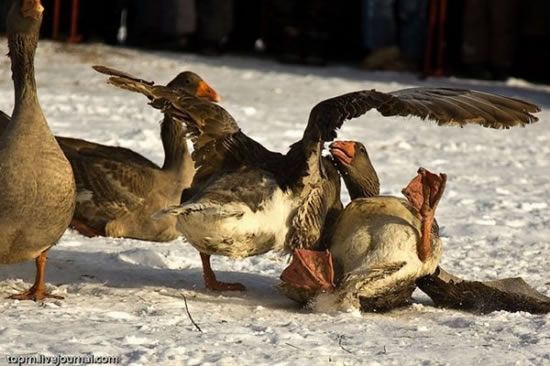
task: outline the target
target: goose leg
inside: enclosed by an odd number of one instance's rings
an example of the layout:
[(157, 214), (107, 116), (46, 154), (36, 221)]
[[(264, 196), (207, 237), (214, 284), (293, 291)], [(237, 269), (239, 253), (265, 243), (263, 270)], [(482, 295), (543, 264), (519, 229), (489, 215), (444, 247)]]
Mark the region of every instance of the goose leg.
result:
[(417, 249), (419, 258), (423, 263), (431, 254), (431, 233), (436, 209), (439, 202), (445, 189), (446, 181), (447, 178), (445, 174), (436, 175), (429, 172), (425, 168), (420, 168), (417, 173), (421, 176), (422, 188), (422, 196), (423, 200), (419, 212), (422, 219), (422, 236), (419, 247)]
[(47, 261), (47, 250), (39, 255), (35, 260), (36, 264), (36, 274), (35, 281), (32, 287), (28, 290), (24, 292), (19, 294), (15, 294), (9, 297), (10, 299), (25, 300), (32, 300), (37, 301), (42, 300), (46, 298), (63, 299), (62, 296), (53, 295), (47, 292), (45, 286), (45, 269)]
[(210, 255), (201, 252), (200, 254), (202, 262), (203, 270), (203, 276), (206, 287), (211, 290), (218, 291), (245, 291), (246, 287), (239, 283), (229, 283), (221, 282), (217, 280), (215, 274), (212, 269), (210, 263)]
[(319, 251), (304, 249), (294, 249), (293, 256), (291, 262), (281, 275), (281, 280), (295, 288), (310, 290), (332, 291), (334, 288), (334, 272), (333, 268), (332, 257), (329, 251)]

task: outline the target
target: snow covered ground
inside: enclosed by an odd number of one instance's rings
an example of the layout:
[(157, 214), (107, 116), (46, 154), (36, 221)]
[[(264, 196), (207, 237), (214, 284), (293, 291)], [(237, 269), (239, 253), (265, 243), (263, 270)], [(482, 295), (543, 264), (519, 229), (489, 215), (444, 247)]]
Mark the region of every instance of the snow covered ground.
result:
[[(414, 306), (384, 314), (313, 314), (299, 309), (273, 288), (288, 259), (271, 254), (239, 261), (218, 257), (212, 262), (221, 279), (242, 282), (248, 287), (248, 292), (222, 295), (204, 290), (198, 253), (181, 239), (165, 244), (106, 238), (89, 239), (69, 230), (51, 253), (46, 277), (54, 292), (65, 296), (66, 300), (40, 303), (0, 300), (0, 364), (6, 363), (8, 355), (35, 354), (58, 355), (120, 355), (122, 364), (227, 365), (340, 365), (417, 364), (550, 365), (550, 316), (498, 312), (483, 316), (433, 308), (425, 295), (416, 291)], [(519, 80), (498, 83), (445, 79), (419, 80), (408, 74), (371, 73), (342, 66), (314, 68), (281, 65), (273, 61), (235, 57), (207, 58), (184, 54), (142, 52), (98, 45), (70, 46), (42, 41), (37, 54), (37, 78), (41, 103), (54, 133), (132, 148), (157, 162), (162, 162), (162, 149), (159, 137), (159, 113), (146, 105), (145, 97), (106, 86), (104, 77), (90, 69), (91, 64), (106, 64), (158, 82), (166, 82), (181, 70), (189, 69), (201, 74), (223, 97), (222, 105), (232, 113), (246, 132), (270, 148), (283, 151), (302, 134), (310, 108), (320, 100), (354, 90), (376, 88), (384, 92), (414, 85), (439, 85), (474, 88), (528, 99), (550, 109), (550, 87), (532, 85)], [(437, 214), (446, 240), (442, 265), (451, 272), (475, 279), (521, 276), (545, 295), (550, 295), (550, 112), (544, 111), (536, 125), (502, 132), (480, 128), (441, 128), (417, 119), (381, 118), (375, 111), (344, 125), (340, 138), (363, 140), (380, 175), (384, 194), (398, 194), (420, 166), (449, 175), (448, 189)], [(32, 285), (35, 263), (27, 263), (0, 267), (0, 298)], [(11, 113), (13, 96), (8, 57), (0, 58), (0, 109)], [(184, 295), (191, 315), (203, 332), (194, 327), (185, 311)], [(1, 40), (0, 54), (7, 54), (6, 40)]]

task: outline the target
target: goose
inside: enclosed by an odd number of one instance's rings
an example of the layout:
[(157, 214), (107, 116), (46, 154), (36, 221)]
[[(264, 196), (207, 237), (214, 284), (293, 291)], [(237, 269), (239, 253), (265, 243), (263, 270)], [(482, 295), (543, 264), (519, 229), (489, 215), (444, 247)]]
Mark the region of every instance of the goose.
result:
[[(189, 187), (195, 170), (187, 145), (185, 126), (166, 115), (161, 123), (161, 137), (165, 153), (164, 164), (160, 167), (139, 155), (126, 149), (95, 144), (91, 146), (87, 143), (62, 138), (61, 145), (74, 170), (78, 190), (76, 211), (71, 226), (87, 236), (97, 236), (122, 237), (161, 242), (174, 240), (181, 235), (176, 227), (176, 218), (166, 217), (160, 220), (152, 220), (151, 215), (166, 206), (178, 203), (183, 190)], [(214, 102), (220, 101), (220, 97), (203, 79), (193, 72), (185, 71), (168, 83), (167, 87), (174, 88), (189, 96), (188, 103), (192, 104), (198, 97)], [(94, 70), (134, 82), (138, 81), (155, 88), (160, 86), (104, 66), (94, 66)]]
[(320, 310), (360, 308), (367, 311), (386, 311), (407, 303), (416, 287), (416, 280), (434, 273), (441, 259), (442, 247), (437, 225), (434, 221), (435, 210), (444, 191), (447, 179), (445, 174), (436, 175), (423, 168), (419, 169), (417, 175), (403, 191), (406, 198), (379, 195), (379, 180), (364, 145), (355, 141), (335, 141), (330, 146), (330, 152), (350, 194), (351, 201), (340, 214), (333, 226), (328, 229), (330, 233), (326, 242), (327, 252), (296, 249), (291, 263), (281, 274), (283, 285), (279, 287), (292, 298), (299, 299), (304, 296), (300, 301), (310, 300), (319, 292), (327, 292), (331, 295), (319, 295), (312, 305)]
[(367, 90), (349, 93), (322, 101), (312, 109), (302, 139), (293, 144), (286, 154), (270, 151), (243, 132), (230, 114), (219, 105), (209, 104), (201, 108), (203, 114), (199, 115), (196, 110), (183, 107), (189, 97), (169, 88), (154, 90), (145, 84), (129, 83), (114, 75), (107, 80), (111, 85), (143, 94), (150, 100), (150, 105), (186, 125), (194, 148), (192, 156), (197, 170), (190, 188), (183, 193), (181, 205), (168, 207), (154, 215), (159, 218), (169, 215), (178, 216), (178, 228), (189, 243), (200, 252), (203, 266), (203, 277), (207, 288), (214, 290), (245, 290), (244, 285), (237, 283), (225, 283), (218, 280), (210, 265), (210, 255), (220, 255), (239, 258), (262, 254), (271, 250), (288, 252), (298, 248), (315, 248), (319, 245), (325, 223), (333, 221), (341, 209), (339, 175), (331, 161), (321, 155), (324, 143), (333, 140), (345, 120), (356, 118), (374, 108), (385, 116), (397, 115), (404, 116), (412, 115), (436, 121), (440, 125), (456, 125), (475, 124), (493, 128), (507, 128), (527, 125), (538, 120), (532, 113), (539, 110), (537, 106), (517, 99), (469, 90), (441, 88), (412, 88), (389, 93)]
[(298, 248), (294, 253), (291, 263), (282, 273), (279, 289), (290, 298), (320, 311), (346, 310), (360, 308), (365, 311), (387, 311), (408, 304), (416, 286), (427, 294), (437, 306), (483, 313), (501, 310), (510, 311), (523, 311), (539, 314), (550, 313), (550, 299), (536, 291), (520, 278), (499, 279), (490, 281), (468, 281), (447, 272), (438, 265), (442, 254), (442, 245), (438, 225), (434, 218), (436, 208), (445, 188), (446, 176), (433, 174), (423, 168), (419, 169), (418, 174), (403, 191), (406, 200), (395, 197), (379, 196), (379, 179), (364, 145), (355, 141), (335, 141), (330, 146), (330, 152), (350, 194), (352, 200), (332, 226), (327, 228), (326, 251), (313, 251)]
[(35, 259), (36, 265), (36, 276), (33, 286), (28, 290), (19, 294), (14, 294), (9, 298), (23, 300), (41, 300), (47, 298), (63, 299), (61, 296), (50, 294), (45, 287), (45, 269), (47, 261), (48, 251), (61, 237), (71, 221), (75, 205), (76, 192), (75, 183), (71, 167), (49, 128), (38, 100), (34, 69), (34, 57), (37, 46), (42, 18), (43, 7), (39, 0), (15, 0), (10, 8), (7, 19), (7, 31), (9, 51), (15, 94), (15, 102), (10, 122), (0, 137), (0, 241), (0, 263), (4, 264), (15, 263)]
[[(77, 202), (75, 211), (70, 227), (89, 237), (99, 236), (122, 237), (161, 242), (173, 240), (180, 236), (175, 224), (176, 220), (170, 217), (155, 221), (150, 219), (151, 215), (162, 208), (179, 202), (182, 191), (190, 186), (194, 172), (194, 165), (189, 152), (185, 135), (185, 126), (166, 116), (161, 123), (161, 137), (165, 154), (164, 164), (160, 167), (141, 155), (123, 147), (109, 146), (80, 139), (57, 136), (57, 141), (71, 164), (76, 178), (77, 194)], [(189, 70), (180, 73), (166, 85), (195, 97), (217, 102), (221, 98), (201, 77)], [(101, 72), (132, 80), (138, 80), (154, 87), (154, 82), (149, 82), (104, 66), (98, 65), (93, 68)], [(0, 113), (0, 126), (5, 127), (9, 121), (7, 115)]]

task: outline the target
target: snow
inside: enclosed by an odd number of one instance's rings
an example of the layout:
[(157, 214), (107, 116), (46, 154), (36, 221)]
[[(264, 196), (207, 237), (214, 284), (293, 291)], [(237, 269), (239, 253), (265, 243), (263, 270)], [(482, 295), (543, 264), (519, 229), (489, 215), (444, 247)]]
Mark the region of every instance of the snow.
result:
[[(550, 316), (498, 312), (482, 316), (434, 308), (426, 295), (416, 291), (414, 306), (384, 314), (362, 314), (355, 312), (317, 315), (300, 309), (273, 288), (288, 259), (272, 253), (239, 261), (214, 256), (212, 265), (222, 280), (243, 282), (249, 289), (244, 293), (215, 293), (204, 290), (198, 253), (181, 239), (168, 243), (152, 243), (125, 239), (97, 238), (89, 239), (69, 230), (51, 252), (46, 278), (53, 291), (67, 299), (40, 303), (0, 300), (0, 365), (8, 359), (4, 356), (26, 354), (120, 356), (122, 364), (205, 365), (381, 365), (502, 364), (535, 365), (550, 364)], [(372, 73), (345, 66), (318, 68), (282, 65), (270, 60), (235, 57), (207, 58), (186, 54), (147, 52), (96, 45), (72, 46), (42, 41), (38, 50), (36, 70), (41, 104), (54, 133), (132, 148), (158, 163), (163, 161), (158, 122), (162, 116), (147, 105), (144, 97), (105, 85), (105, 77), (91, 70), (91, 64), (105, 64), (157, 82), (166, 82), (186, 68), (199, 73), (223, 96), (222, 105), (233, 114), (244, 131), (269, 148), (283, 151), (302, 134), (310, 109), (320, 100), (355, 90), (373, 88), (386, 91), (417, 85), (468, 87), (527, 99), (550, 108), (550, 87), (513, 79), (505, 83), (447, 78), (422, 81), (409, 74)], [(421, 166), (449, 175), (448, 190), (437, 210), (444, 241), (443, 266), (453, 273), (480, 280), (520, 276), (544, 294), (550, 295), (550, 218), (547, 199), (550, 195), (550, 112), (542, 111), (538, 124), (503, 132), (478, 127), (444, 128), (412, 118), (382, 118), (375, 111), (345, 124), (339, 136), (344, 139), (358, 139), (365, 143), (381, 178), (383, 194), (397, 194)], [(0, 294), (2, 298), (31, 286), (34, 276), (34, 262), (0, 266)], [(0, 109), (10, 113), (14, 101), (8, 58), (0, 58)], [(195, 328), (187, 314), (183, 297), (187, 299), (189, 312), (202, 331)], [(0, 54), (7, 54), (6, 40), (1, 40)]]

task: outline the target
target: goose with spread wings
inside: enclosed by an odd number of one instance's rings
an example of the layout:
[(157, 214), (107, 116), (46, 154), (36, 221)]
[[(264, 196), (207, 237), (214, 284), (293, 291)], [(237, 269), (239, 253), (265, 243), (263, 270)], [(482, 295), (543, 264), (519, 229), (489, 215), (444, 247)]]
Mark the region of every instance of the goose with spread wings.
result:
[(160, 93), (144, 85), (128, 84), (122, 78), (110, 77), (108, 82), (120, 88), (141, 93), (148, 97), (152, 106), (163, 111), (167, 115), (186, 124), (194, 147), (193, 157), (197, 171), (190, 189), (183, 193), (181, 205), (166, 208), (155, 216), (172, 215), (178, 216), (178, 227), (185, 237), (201, 254), (205, 284), (208, 288), (216, 290), (243, 290), (243, 285), (218, 281), (210, 266), (210, 255), (221, 255), (233, 257), (244, 257), (261, 254), (271, 250), (288, 251), (298, 248), (314, 248), (319, 245), (325, 224), (335, 219), (342, 206), (340, 199), (340, 178), (331, 160), (321, 155), (324, 143), (333, 140), (344, 121), (358, 117), (372, 109), (376, 109), (384, 116), (414, 116), (435, 121), (440, 125), (458, 125), (475, 124), (492, 128), (507, 128), (526, 125), (538, 121), (533, 113), (540, 111), (536, 105), (517, 99), (476, 91), (442, 88), (414, 88), (388, 93), (371, 90), (353, 92), (320, 102), (312, 109), (302, 139), (292, 145), (286, 154), (270, 151), (244, 133), (229, 113), (219, 106), (210, 103), (196, 104), (191, 108), (184, 108), (186, 96), (167, 88)]

